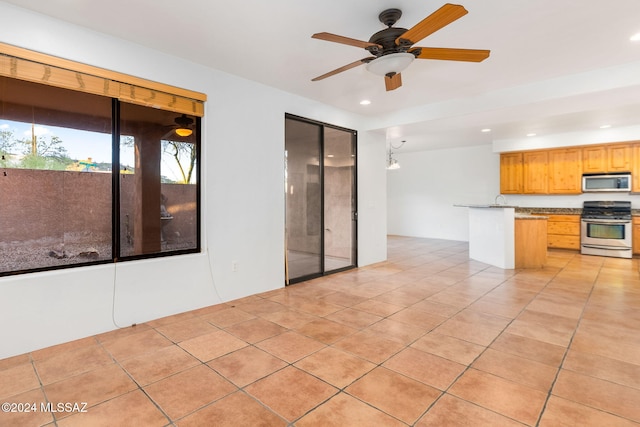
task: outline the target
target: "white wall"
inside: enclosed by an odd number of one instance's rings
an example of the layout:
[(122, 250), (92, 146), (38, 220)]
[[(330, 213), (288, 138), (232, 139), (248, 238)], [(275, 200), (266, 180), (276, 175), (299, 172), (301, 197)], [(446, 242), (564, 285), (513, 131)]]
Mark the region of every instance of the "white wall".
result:
[[(510, 151), (511, 145), (501, 141), (490, 145), (406, 153), (395, 152), (394, 156), (401, 165), (401, 169), (388, 171), (387, 201), (389, 234), (465, 241), (469, 240), (468, 208), (454, 207), (453, 204), (492, 204), (499, 193), (499, 153), (493, 151), (498, 147), (503, 151)], [(505, 195), (507, 204), (520, 207), (559, 208), (581, 208), (585, 200), (631, 200), (633, 209), (640, 209), (640, 195), (624, 193), (585, 193), (578, 195)], [(544, 138), (546, 148), (566, 145), (568, 140), (577, 145), (600, 142), (614, 142), (626, 140), (631, 134), (627, 132), (637, 128), (630, 128), (623, 133), (578, 133), (551, 135)], [(531, 139), (512, 141), (519, 150), (526, 150)]]
[[(361, 118), (327, 106), (126, 42), (23, 10), (0, 2), (0, 41), (33, 50), (205, 93), (208, 97), (203, 124), (203, 209), (202, 213), (203, 253), (197, 254), (0, 278), (0, 324), (4, 325), (0, 334), (0, 358), (9, 356), (168, 315), (281, 287), (284, 283), (284, 194), (283, 190), (284, 114), (289, 113), (357, 130), (361, 127)], [(363, 131), (359, 140), (360, 160), (358, 171), (360, 216), (359, 265), (385, 260), (386, 247), (384, 167), (384, 140)], [(237, 272), (231, 270), (232, 262), (237, 262)]]
[(385, 165), (386, 149), (386, 140), (384, 136), (371, 132), (361, 132), (358, 136), (358, 172), (357, 176), (358, 184), (358, 253), (359, 265), (362, 266), (386, 260), (387, 256), (387, 181)]
[(493, 202), (499, 191), (499, 154), (494, 153), (490, 145), (466, 147), (418, 152), (402, 153), (395, 152), (394, 156), (401, 165), (400, 169), (387, 171), (388, 186), (387, 190), (388, 234), (468, 241), (468, 208), (454, 207), (455, 204), (479, 204)]
[(495, 152), (503, 152), (533, 150), (586, 145), (619, 142), (636, 141), (640, 140), (640, 125), (635, 126), (621, 127), (616, 127), (591, 131), (580, 131), (552, 134), (527, 138), (507, 139), (495, 140), (493, 143), (493, 148)]

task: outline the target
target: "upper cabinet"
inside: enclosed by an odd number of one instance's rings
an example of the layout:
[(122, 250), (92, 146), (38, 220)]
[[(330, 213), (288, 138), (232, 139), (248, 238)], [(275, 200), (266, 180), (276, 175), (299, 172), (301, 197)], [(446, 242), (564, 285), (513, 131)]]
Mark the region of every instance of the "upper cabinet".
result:
[(546, 194), (548, 191), (548, 151), (532, 151), (523, 153), (523, 189), (525, 194)]
[(555, 149), (506, 153), (502, 153), (500, 159), (500, 193), (505, 194), (580, 194), (582, 190), (581, 186), (583, 174), (595, 173), (632, 172), (632, 192), (640, 192), (640, 142), (630, 142), (627, 143), (606, 144)]
[(582, 148), (583, 156), (583, 173), (631, 172), (632, 164), (632, 146), (629, 144), (613, 144), (611, 145), (600, 145)]
[[(640, 142), (632, 145), (632, 165), (631, 169), (632, 177), (632, 192), (640, 192)], [(640, 241), (638, 243), (640, 246)]]
[(523, 191), (523, 153), (520, 152), (516, 153), (502, 153), (500, 157), (500, 194), (521, 194)]
[(548, 192), (551, 194), (581, 194), (581, 179), (583, 171), (582, 160), (582, 149), (578, 148), (569, 148), (567, 149), (550, 150), (548, 153), (548, 163), (549, 175)]
[(585, 147), (582, 149), (583, 159), (583, 173), (602, 173), (606, 172), (607, 166), (607, 151), (606, 147), (602, 146), (594, 146), (592, 147)]
[(616, 144), (607, 146), (608, 169), (607, 172), (629, 172), (632, 170), (633, 156), (631, 144)]

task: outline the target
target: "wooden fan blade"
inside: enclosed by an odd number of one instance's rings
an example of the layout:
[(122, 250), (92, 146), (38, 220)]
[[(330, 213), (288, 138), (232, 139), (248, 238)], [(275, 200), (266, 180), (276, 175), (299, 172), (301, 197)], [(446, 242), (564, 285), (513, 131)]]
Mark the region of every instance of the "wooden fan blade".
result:
[(396, 73), (391, 76), (384, 76), (385, 82), (386, 91), (391, 91), (396, 89), (402, 86), (401, 74), (400, 73)]
[(376, 59), (373, 57), (367, 57), (346, 65), (334, 70), (319, 76), (312, 79), (312, 81), (318, 81), (342, 72), (361, 65), (365, 63), (369, 60)]
[(407, 44), (414, 44), (431, 34), (460, 18), (469, 12), (462, 5), (446, 4), (437, 10), (396, 39), (396, 45)]
[(417, 47), (414, 49), (421, 49), (421, 53), (416, 57), (422, 59), (446, 60), (457, 61), (476, 62), (480, 62), (486, 59), (490, 56), (490, 50), (468, 49), (446, 48)]
[(383, 47), (377, 44), (363, 41), (351, 38), (324, 32), (312, 34), (312, 38), (333, 42), (344, 44), (352, 46), (364, 48), (371, 47), (378, 47), (380, 50)]

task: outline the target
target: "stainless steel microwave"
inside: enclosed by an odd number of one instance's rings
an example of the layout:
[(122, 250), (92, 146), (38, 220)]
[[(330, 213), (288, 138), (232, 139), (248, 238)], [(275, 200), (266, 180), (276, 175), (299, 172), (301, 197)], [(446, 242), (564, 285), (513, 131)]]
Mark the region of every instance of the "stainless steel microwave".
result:
[(631, 174), (627, 173), (621, 173), (619, 174), (601, 174), (583, 175), (582, 184), (582, 192), (631, 192)]

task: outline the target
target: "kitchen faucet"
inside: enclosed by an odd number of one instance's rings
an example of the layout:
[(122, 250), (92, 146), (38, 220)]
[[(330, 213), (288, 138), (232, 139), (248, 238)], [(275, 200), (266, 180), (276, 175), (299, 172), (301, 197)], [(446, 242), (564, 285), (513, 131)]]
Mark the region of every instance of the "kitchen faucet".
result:
[[(499, 205), (505, 205), (506, 203), (506, 198), (504, 195), (500, 194), (499, 194), (495, 197), (494, 202), (494, 204)], [(499, 199), (501, 199), (501, 203), (498, 202)]]

